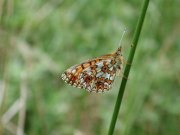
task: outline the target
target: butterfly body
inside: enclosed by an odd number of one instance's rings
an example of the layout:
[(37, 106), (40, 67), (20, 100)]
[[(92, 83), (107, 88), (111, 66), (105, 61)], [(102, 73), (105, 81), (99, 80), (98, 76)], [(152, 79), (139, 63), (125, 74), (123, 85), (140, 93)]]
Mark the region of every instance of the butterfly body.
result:
[(90, 92), (96, 92), (98, 93), (110, 90), (116, 74), (117, 72), (121, 72), (123, 67), (123, 57), (121, 51), (121, 47), (117, 49), (117, 51), (111, 54), (104, 55), (100, 57), (94, 58), (96, 59), (89, 60), (78, 65), (73, 66), (66, 70), (62, 75), (62, 79), (67, 83), (75, 87), (85, 89)]

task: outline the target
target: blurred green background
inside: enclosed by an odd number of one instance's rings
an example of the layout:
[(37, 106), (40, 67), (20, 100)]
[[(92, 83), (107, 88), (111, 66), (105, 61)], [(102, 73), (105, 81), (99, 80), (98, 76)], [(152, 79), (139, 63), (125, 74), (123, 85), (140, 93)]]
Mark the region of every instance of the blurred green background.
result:
[[(128, 0), (62, 0), (0, 0), (0, 117), (0, 135), (8, 135), (19, 134), (23, 132), (27, 135), (106, 135), (108, 131), (121, 79), (117, 77), (110, 92), (99, 94), (93, 93), (91, 94), (83, 90), (71, 87), (62, 81), (60, 77), (61, 73), (69, 67), (95, 57), (115, 51), (125, 27), (128, 31), (122, 42), (124, 56), (127, 60), (133, 35), (137, 22), (142, 4), (142, 0), (136, 0), (132, 1)], [(115, 130), (115, 135), (180, 135), (180, 32), (179, 0), (160, 0), (158, 1), (150, 1), (137, 49), (122, 103)]]

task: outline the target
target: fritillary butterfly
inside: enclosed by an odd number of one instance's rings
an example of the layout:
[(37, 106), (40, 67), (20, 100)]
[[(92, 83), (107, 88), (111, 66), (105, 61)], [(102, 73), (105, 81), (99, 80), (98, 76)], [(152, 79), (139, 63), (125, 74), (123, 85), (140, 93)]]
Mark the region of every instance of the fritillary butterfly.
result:
[(115, 76), (122, 72), (123, 64), (124, 59), (123, 61), (122, 51), (121, 53), (122, 48), (120, 46), (115, 52), (110, 54), (104, 55), (100, 57), (94, 58), (96, 59), (89, 60), (78, 65), (73, 66), (66, 70), (62, 75), (62, 79), (67, 83), (75, 87), (85, 89), (90, 92), (95, 92), (99, 93), (110, 90), (112, 86)]

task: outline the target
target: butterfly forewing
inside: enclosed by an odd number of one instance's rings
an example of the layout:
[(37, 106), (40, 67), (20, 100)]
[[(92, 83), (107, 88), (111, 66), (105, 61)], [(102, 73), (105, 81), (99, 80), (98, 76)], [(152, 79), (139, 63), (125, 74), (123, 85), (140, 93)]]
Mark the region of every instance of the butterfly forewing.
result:
[(116, 69), (114, 62), (115, 62), (113, 55), (109, 54), (98, 58), (96, 58), (92, 60), (87, 61), (78, 65), (76, 65), (66, 70), (62, 75), (62, 79), (69, 84), (75, 87), (85, 89), (90, 92), (98, 92), (96, 93), (107, 91), (112, 88), (111, 87), (115, 77)]

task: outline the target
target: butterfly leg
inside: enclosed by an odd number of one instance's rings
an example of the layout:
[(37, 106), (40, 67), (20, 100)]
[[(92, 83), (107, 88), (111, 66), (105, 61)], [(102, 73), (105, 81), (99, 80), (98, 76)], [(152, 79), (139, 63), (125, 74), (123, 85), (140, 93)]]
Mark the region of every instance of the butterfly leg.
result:
[(127, 62), (127, 60), (123, 59), (123, 63), (125, 63), (127, 65), (132, 66), (132, 64)]
[(117, 76), (124, 78), (128, 80), (129, 80), (129, 78), (123, 75), (122, 71), (121, 70), (117, 70)]

